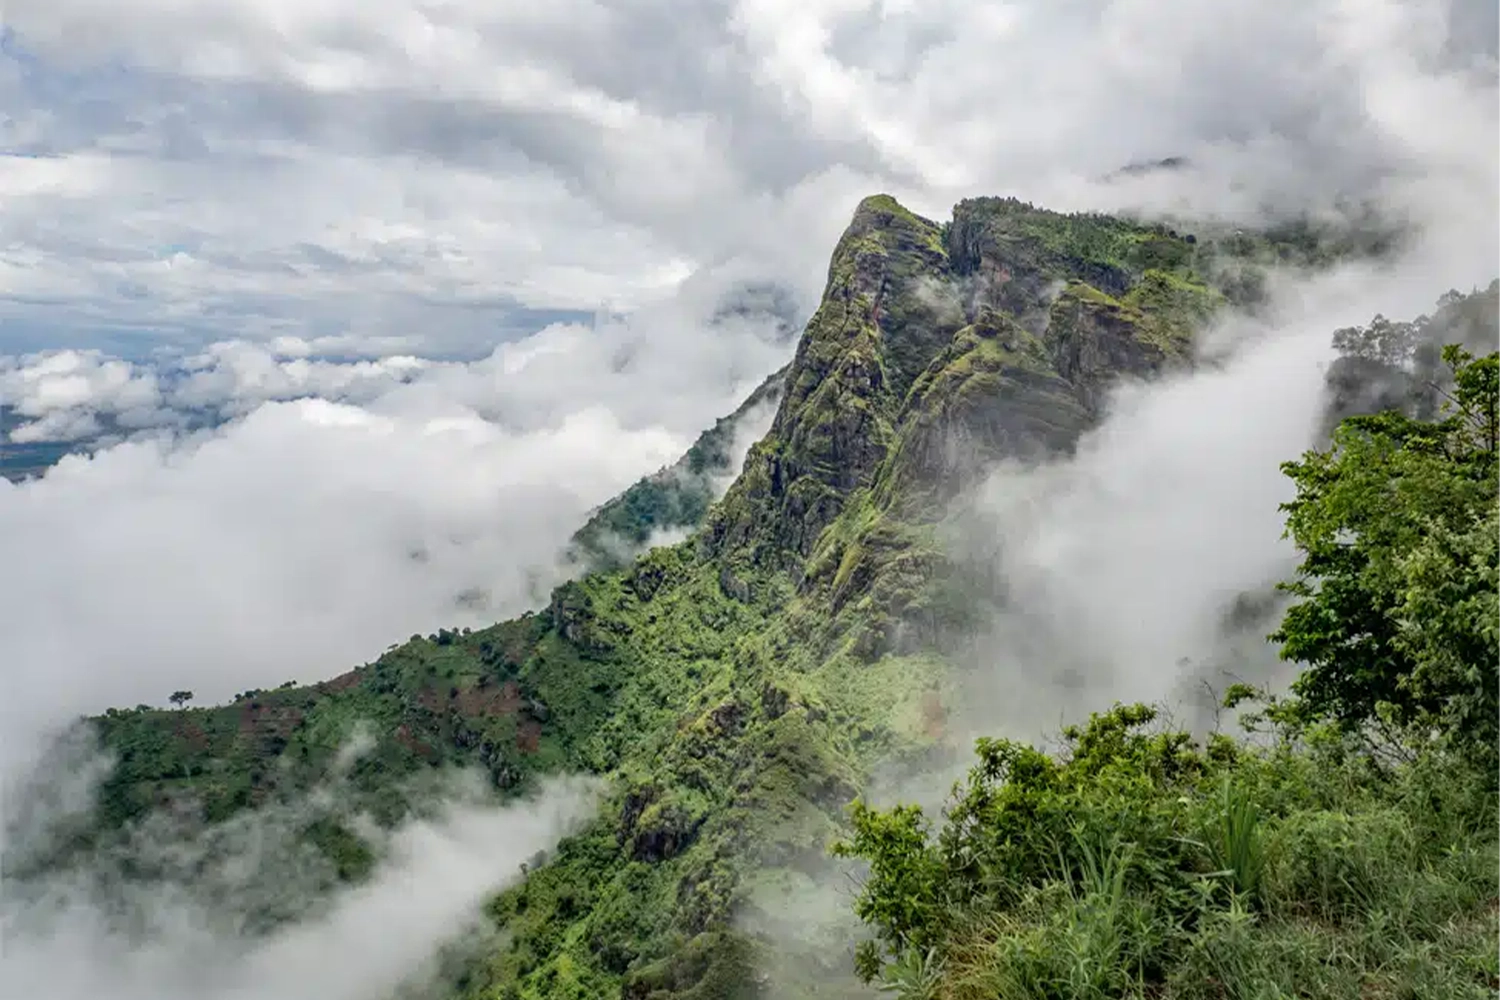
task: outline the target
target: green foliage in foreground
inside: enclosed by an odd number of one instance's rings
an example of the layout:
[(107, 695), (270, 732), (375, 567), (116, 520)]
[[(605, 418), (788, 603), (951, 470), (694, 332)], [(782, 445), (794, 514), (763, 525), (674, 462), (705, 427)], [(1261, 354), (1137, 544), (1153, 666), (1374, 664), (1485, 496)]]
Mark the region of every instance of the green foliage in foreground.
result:
[(1069, 734), (1060, 759), (1008, 740), (979, 741), (979, 762), (956, 794), (935, 837), (919, 808), (855, 809), (855, 833), (839, 850), (868, 859), (872, 869), (856, 907), (879, 935), (860, 950), (860, 971), (906, 998), (1065, 1000), (1089, 998), (1486, 997), (1500, 984), (1496, 947), (1496, 801), (1490, 777), (1434, 749), (1384, 771), (1337, 733), (1279, 729), (1269, 747), (1216, 735), (1200, 747), (1185, 733), (1153, 725), (1156, 713), (1144, 706), (1119, 706)]
[[(1260, 739), (1233, 739), (1216, 733), (1202, 746), (1187, 733), (1157, 726), (1149, 706), (1120, 706), (1068, 731), (1060, 756), (1007, 740), (979, 740), (978, 763), (955, 793), (936, 832), (920, 808), (853, 809), (854, 834), (835, 849), (871, 864), (855, 910), (877, 933), (858, 953), (858, 972), (904, 997), (937, 1000), (1084, 1000), (1109, 997), (1258, 1000), (1285, 997), (1410, 998), (1492, 997), (1500, 982), (1496, 753), (1500, 644), (1497, 640), (1497, 354), (1477, 360), (1454, 345), (1441, 354), (1452, 374), (1444, 415), (1426, 421), (1395, 411), (1343, 420), (1330, 448), (1284, 465), (1298, 496), (1283, 508), (1303, 560), (1289, 590), (1298, 597), (1275, 635), (1284, 656), (1307, 664), (1290, 697), (1242, 719)], [(1225, 702), (1231, 708), (1254, 693), (1240, 685)]]
[(1336, 431), (1333, 447), (1282, 466), (1297, 485), (1297, 498), (1282, 507), (1288, 512), (1287, 530), (1304, 556), (1295, 580), (1282, 586), (1299, 598), (1272, 639), (1282, 643), (1282, 656), (1308, 665), (1295, 685), (1304, 717), (1333, 718), (1351, 730), (1378, 721), (1400, 726), (1407, 741), (1434, 734), (1493, 770), (1496, 760), (1500, 643), (1500, 602), (1497, 598), (1497, 540), (1500, 493), (1497, 489), (1497, 354), (1477, 360), (1455, 346), (1442, 354), (1452, 371), (1452, 387), (1442, 418), (1424, 422), (1394, 411), (1346, 419)]

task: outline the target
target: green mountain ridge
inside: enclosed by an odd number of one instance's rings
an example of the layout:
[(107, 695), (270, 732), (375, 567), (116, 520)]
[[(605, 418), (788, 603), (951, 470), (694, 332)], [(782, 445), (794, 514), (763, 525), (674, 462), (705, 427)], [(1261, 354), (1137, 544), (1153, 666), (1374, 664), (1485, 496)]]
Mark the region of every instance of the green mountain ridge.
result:
[[(343, 880), (359, 880), (373, 862), (352, 818), (362, 811), (389, 825), (419, 805), (421, 776), (457, 765), (480, 769), (502, 794), (518, 794), (545, 773), (588, 772), (606, 777), (610, 789), (600, 816), (488, 908), (507, 939), (467, 968), (455, 988), (462, 998), (712, 998), (762, 995), (755, 916), (766, 899), (793, 892), (822, 870), (852, 801), (876, 767), (918, 763), (942, 747), (956, 694), (950, 651), (983, 611), (961, 585), (939, 529), (949, 508), (996, 460), (1066, 454), (1097, 419), (1109, 384), (1189, 365), (1194, 333), (1227, 306), (1253, 307), (1268, 264), (1326, 262), (1327, 243), (1307, 235), (1178, 229), (1108, 216), (1056, 214), (1009, 198), (962, 201), (947, 224), (917, 217), (886, 195), (864, 199), (833, 253), (824, 294), (791, 361), (677, 463), (600, 508), (574, 538), (574, 556), (591, 571), (555, 589), (547, 608), (484, 629), (417, 636), (363, 666), (319, 684), (246, 692), (228, 706), (109, 712), (93, 722), (118, 764), (100, 788), (99, 820), (68, 846), (86, 854), (168, 805), (184, 832), (299, 795), (317, 784), (361, 725), (374, 738), (370, 749), (349, 766), (344, 797), (304, 832)], [(711, 505), (708, 481), (725, 473), (737, 418), (774, 400), (775, 416), (722, 499)], [(779, 955), (783, 976), (848, 969), (853, 942), (837, 954)], [(623, 558), (661, 529), (696, 529), (686, 541)]]
[(641, 479), (591, 512), (588, 521), (571, 537), (566, 557), (571, 568), (583, 573), (621, 569), (661, 534), (694, 529), (701, 525), (712, 502), (717, 498), (719, 480), (734, 477), (735, 442), (761, 412), (779, 401), (786, 372), (785, 367), (766, 378), (733, 413), (716, 421), (677, 462)]

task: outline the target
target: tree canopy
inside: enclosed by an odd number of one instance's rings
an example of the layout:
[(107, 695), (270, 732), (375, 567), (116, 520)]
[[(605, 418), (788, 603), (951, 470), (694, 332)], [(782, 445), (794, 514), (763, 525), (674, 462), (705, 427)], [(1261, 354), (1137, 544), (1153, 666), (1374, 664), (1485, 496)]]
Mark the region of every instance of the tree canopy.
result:
[(1385, 723), (1399, 725), (1413, 738), (1420, 730), (1492, 758), (1497, 738), (1500, 638), (1497, 634), (1497, 470), (1497, 354), (1478, 359), (1453, 345), (1442, 352), (1454, 383), (1440, 419), (1420, 420), (1395, 411), (1347, 418), (1335, 432), (1333, 444), (1282, 466), (1297, 486), (1296, 498), (1286, 504), (1287, 532), (1303, 555), (1295, 578), (1282, 586), (1298, 598), (1273, 636), (1283, 657), (1306, 665), (1293, 687), (1306, 717), (1332, 719), (1349, 728)]

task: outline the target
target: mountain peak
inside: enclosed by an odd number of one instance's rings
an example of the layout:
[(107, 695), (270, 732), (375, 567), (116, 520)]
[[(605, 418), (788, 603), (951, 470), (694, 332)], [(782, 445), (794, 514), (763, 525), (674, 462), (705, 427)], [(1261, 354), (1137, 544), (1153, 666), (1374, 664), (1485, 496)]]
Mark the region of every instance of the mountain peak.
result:
[[(886, 193), (863, 198), (833, 252), (822, 301), (801, 338), (770, 433), (750, 451), (743, 474), (711, 519), (709, 540), (716, 550), (748, 546), (755, 562), (804, 559), (855, 492), (881, 482), (884, 496), (897, 483), (925, 492), (941, 480), (934, 496), (947, 496), (962, 483), (951, 476), (960, 443), (973, 461), (1066, 448), (1099, 407), (1102, 389), (1117, 374), (1146, 375), (1185, 358), (1192, 327), (1206, 320), (1221, 300), (1198, 271), (1198, 241), (1168, 228), (1100, 215), (1069, 215), (1041, 209), (1013, 198), (975, 198), (958, 203), (948, 226), (917, 216)], [(881, 474), (894, 448), (901, 460)]]
[(861, 201), (832, 255), (822, 302), (807, 326), (787, 375), (782, 400), (768, 436), (749, 453), (744, 473), (716, 517), (712, 533), (715, 544), (734, 546), (755, 538), (763, 554), (774, 552), (805, 556), (819, 533), (837, 516), (849, 491), (869, 483), (884, 456), (897, 412), (909, 387), (962, 324), (961, 313), (937, 291), (949, 280), (949, 267), (942, 227), (905, 209), (889, 195), (875, 195)]

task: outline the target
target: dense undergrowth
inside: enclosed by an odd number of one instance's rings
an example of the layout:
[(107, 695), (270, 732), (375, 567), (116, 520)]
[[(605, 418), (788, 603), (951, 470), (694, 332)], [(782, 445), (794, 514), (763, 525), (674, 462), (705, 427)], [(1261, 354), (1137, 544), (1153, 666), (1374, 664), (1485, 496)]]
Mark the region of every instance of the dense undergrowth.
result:
[(1268, 747), (1217, 735), (1200, 747), (1184, 732), (1152, 724), (1156, 714), (1146, 706), (1125, 706), (1097, 716), (1069, 736), (1059, 757), (1008, 741), (983, 741), (976, 766), (933, 837), (918, 809), (855, 812), (856, 833), (843, 847), (874, 864), (858, 908), (893, 953), (885, 964), (873, 943), (860, 952), (860, 970), (909, 998), (1052, 1000), (1116, 997), (1227, 998), (1323, 997), (1390, 998), (1487, 997), (1500, 985), (1496, 943), (1496, 803), (1491, 776), (1434, 751), (1383, 769), (1344, 736), (1277, 730)]

